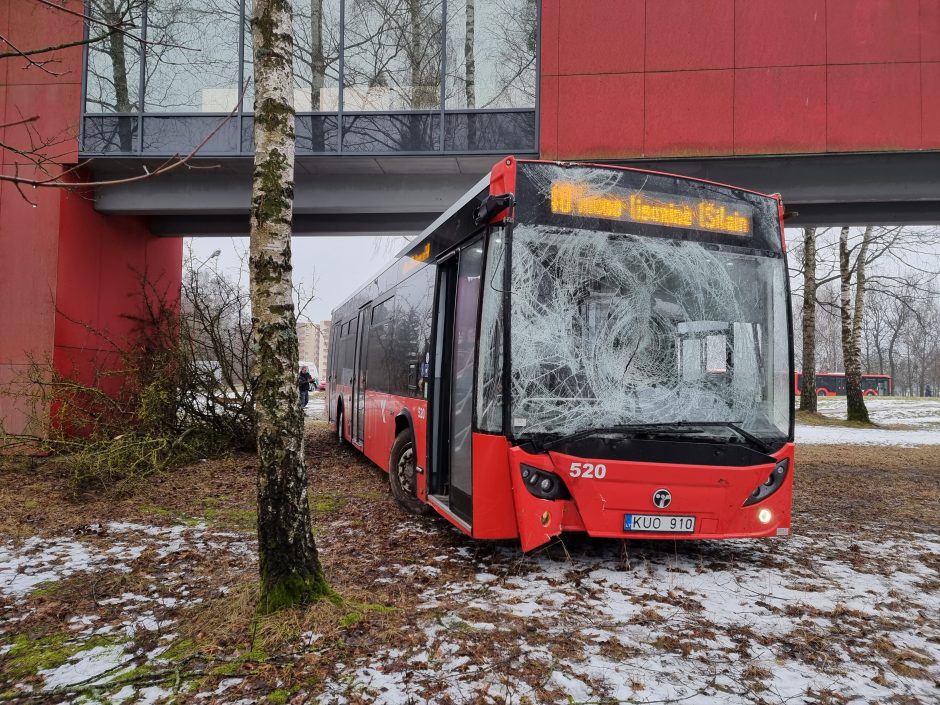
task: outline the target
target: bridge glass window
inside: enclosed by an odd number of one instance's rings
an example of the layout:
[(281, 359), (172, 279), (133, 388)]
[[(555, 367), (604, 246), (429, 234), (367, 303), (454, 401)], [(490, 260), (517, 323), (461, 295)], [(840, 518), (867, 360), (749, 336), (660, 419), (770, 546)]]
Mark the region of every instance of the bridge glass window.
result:
[(537, 0), (449, 0), (447, 7), (446, 40), (446, 81), (445, 104), (448, 109), (487, 109), (530, 108), (535, 106), (537, 23)]
[(443, 0), (346, 0), (345, 15), (345, 40), (343, 106), (344, 111), (403, 111), (436, 109), (440, 108), (442, 48)]
[[(87, 113), (136, 113), (138, 109), (140, 73), (140, 43), (138, 39), (141, 35), (143, 22), (143, 0), (90, 0), (87, 12), (95, 21), (88, 23), (89, 43), (87, 57), (85, 107)], [(110, 32), (107, 26), (120, 26), (127, 29), (123, 32)]]
[(293, 0), (295, 108), (296, 112), (336, 112), (338, 108), (341, 0)]
[(208, 113), (226, 113), (235, 108), (240, 91), (238, 65), (241, 0), (150, 0), (148, 4), (146, 61), (145, 112)]
[[(536, 112), (538, 0), (293, 0), (294, 103), (297, 114), (297, 155), (323, 154), (526, 153), (537, 152)], [(88, 154), (141, 152), (160, 157), (186, 152), (204, 139), (222, 116), (237, 107), (241, 113), (200, 151), (203, 156), (253, 153), (253, 68), (251, 28), (252, 0), (88, 0), (90, 38), (107, 30), (101, 22), (122, 20), (129, 32), (93, 42), (86, 49), (86, 84), (81, 152)], [(205, 121), (210, 115), (217, 120), (207, 130)]]

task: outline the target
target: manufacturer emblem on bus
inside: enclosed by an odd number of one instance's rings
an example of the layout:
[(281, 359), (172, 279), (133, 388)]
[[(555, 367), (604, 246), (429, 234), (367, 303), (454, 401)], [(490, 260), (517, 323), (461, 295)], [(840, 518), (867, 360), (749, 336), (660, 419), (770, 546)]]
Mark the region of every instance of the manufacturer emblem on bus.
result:
[(670, 504), (672, 499), (671, 494), (668, 489), (662, 488), (655, 491), (652, 498), (653, 504), (658, 508), (662, 509), (667, 508)]

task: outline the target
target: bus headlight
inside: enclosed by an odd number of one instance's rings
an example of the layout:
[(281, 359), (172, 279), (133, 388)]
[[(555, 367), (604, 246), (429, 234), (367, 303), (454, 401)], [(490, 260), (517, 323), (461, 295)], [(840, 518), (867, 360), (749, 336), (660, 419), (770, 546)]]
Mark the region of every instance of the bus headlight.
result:
[(553, 500), (570, 498), (570, 494), (559, 476), (552, 473), (530, 466), (522, 464), (520, 470), (524, 485), (530, 494), (541, 499)]
[[(748, 506), (762, 501), (778, 490), (782, 485), (788, 475), (789, 462), (789, 458), (785, 458), (776, 464), (773, 470), (770, 474), (748, 497), (744, 502), (742, 506)], [(764, 520), (759, 514), (759, 519), (764, 523), (768, 523), (771, 519)]]

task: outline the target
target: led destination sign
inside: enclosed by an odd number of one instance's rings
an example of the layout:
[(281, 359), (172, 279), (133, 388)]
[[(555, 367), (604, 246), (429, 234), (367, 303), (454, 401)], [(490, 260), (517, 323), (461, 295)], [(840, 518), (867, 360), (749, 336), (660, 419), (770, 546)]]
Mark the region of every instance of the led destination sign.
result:
[(601, 192), (592, 189), (588, 184), (566, 181), (555, 181), (551, 189), (551, 211), (556, 214), (589, 217), (671, 227), (684, 228), (746, 236), (752, 234), (752, 219), (751, 210), (748, 206), (713, 200), (677, 196), (641, 190), (612, 189)]

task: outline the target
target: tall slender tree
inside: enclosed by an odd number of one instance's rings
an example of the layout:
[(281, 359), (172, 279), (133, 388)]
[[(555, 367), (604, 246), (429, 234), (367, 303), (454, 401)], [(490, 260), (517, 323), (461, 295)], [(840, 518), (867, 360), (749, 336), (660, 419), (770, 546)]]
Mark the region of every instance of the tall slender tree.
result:
[[(853, 421), (870, 422), (861, 387), (861, 356), (860, 351), (861, 329), (864, 310), (866, 263), (873, 230), (872, 226), (866, 226), (854, 263), (852, 263), (848, 243), (849, 227), (841, 227), (839, 239), (840, 300), (841, 324), (841, 334), (846, 384), (847, 408), (847, 419)], [(853, 303), (851, 288), (853, 273), (855, 280), (855, 294)]]
[(296, 395), (295, 377), (298, 364), (298, 345), (292, 289), (291, 230), (294, 187), (295, 119), (293, 99), (291, 6), (289, 0), (255, 0), (251, 22), (255, 85), (255, 154), (250, 222), (250, 282), (254, 336), (259, 469), (257, 481), (260, 590), (259, 612), (267, 612), (308, 603), (332, 595), (324, 576), (312, 533), (304, 458), (303, 417)]
[(800, 389), (800, 409), (812, 412), (817, 410), (815, 374), (816, 360), (815, 352), (816, 336), (816, 227), (804, 227), (803, 270), (804, 286), (802, 314), (802, 373)]

